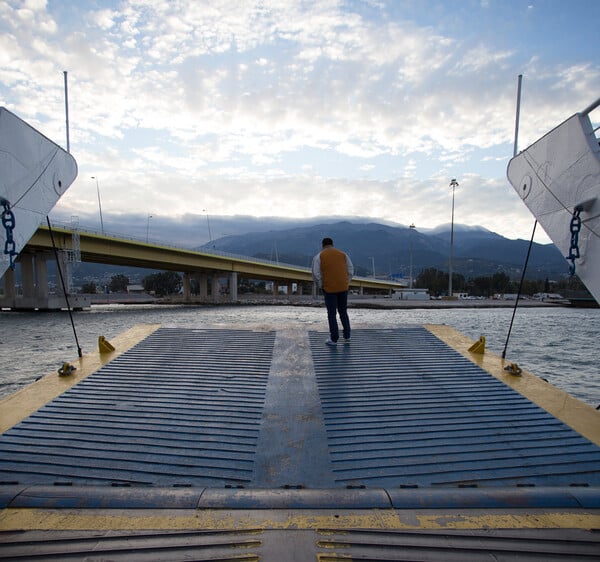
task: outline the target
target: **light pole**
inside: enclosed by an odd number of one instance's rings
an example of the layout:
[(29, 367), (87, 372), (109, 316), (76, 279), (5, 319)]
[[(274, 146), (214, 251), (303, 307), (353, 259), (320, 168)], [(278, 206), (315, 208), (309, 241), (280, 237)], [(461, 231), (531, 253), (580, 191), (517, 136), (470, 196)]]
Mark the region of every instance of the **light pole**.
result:
[(101, 201), (100, 197), (99, 184), (97, 176), (92, 176), (91, 179), (95, 179), (97, 188), (97, 195), (99, 208), (99, 212), (101, 225), (101, 231), (104, 236), (103, 218), (102, 215)]
[(409, 227), (410, 231), (409, 235), (410, 257), (410, 283), (409, 288), (412, 289), (413, 287), (413, 232), (416, 227), (412, 223)]
[(204, 211), (206, 214), (207, 223), (209, 239), (209, 242), (212, 242), (212, 238), (210, 224), (208, 212), (206, 209), (203, 209), (203, 213)]
[(453, 263), (453, 240), (454, 236), (453, 232), (454, 216), (454, 206), (455, 188), (459, 186), (459, 184), (456, 179), (452, 179), (449, 185), (452, 189), (452, 203), (451, 226), (450, 251), (449, 268), (449, 282), (448, 297), (451, 298), (453, 294), (452, 289)]
[(150, 214), (148, 214), (147, 219), (147, 226), (146, 239), (146, 243), (150, 242), (149, 241), (149, 228), (150, 220), (153, 216)]
[(375, 278), (375, 266), (374, 257), (370, 257), (370, 258), (372, 262), (372, 266), (373, 278)]

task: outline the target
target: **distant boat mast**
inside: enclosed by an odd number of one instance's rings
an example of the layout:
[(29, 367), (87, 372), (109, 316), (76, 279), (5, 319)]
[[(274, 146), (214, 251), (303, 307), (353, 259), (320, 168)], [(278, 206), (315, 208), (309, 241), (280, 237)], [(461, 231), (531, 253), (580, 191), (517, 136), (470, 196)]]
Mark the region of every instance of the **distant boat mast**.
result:
[(522, 79), (523, 77), (521, 73), (518, 77), (517, 100), (516, 110), (515, 127), (514, 140), (513, 157), (517, 155), (518, 147), (518, 134), (519, 130), (520, 110), (521, 97)]
[(70, 147), (69, 124), (68, 100), (68, 82), (67, 71), (63, 71), (64, 79), (65, 104), (66, 129), (66, 149), (70, 154)]

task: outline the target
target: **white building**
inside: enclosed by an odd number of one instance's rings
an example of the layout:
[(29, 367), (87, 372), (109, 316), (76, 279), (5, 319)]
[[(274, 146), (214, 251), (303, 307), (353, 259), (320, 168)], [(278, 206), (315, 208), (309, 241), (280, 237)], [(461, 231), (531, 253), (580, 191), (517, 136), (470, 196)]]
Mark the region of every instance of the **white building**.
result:
[(396, 290), (393, 293), (392, 298), (402, 300), (430, 300), (430, 296), (427, 288), (404, 288), (406, 289)]

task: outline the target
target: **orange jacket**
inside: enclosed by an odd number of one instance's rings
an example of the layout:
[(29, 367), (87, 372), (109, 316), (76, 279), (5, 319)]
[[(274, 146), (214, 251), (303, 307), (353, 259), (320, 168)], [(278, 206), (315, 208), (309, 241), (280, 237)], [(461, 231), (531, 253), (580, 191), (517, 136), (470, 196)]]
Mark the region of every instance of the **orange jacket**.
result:
[(347, 291), (353, 275), (353, 265), (349, 257), (342, 251), (333, 247), (327, 247), (314, 257), (312, 269), (313, 276), (319, 287), (321, 287), (324, 291), (332, 293)]

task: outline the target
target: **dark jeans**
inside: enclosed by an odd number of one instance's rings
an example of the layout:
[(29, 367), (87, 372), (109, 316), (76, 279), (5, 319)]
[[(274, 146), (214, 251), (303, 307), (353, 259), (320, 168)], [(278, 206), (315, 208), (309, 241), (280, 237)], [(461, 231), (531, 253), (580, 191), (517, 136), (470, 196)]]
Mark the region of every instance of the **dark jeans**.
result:
[(343, 337), (349, 340), (351, 331), (349, 318), (347, 312), (347, 300), (348, 292), (346, 291), (335, 293), (330, 293), (323, 291), (325, 303), (327, 310), (330, 337), (332, 341), (337, 342), (339, 338), (339, 330), (336, 315), (336, 310), (339, 315), (343, 329)]

